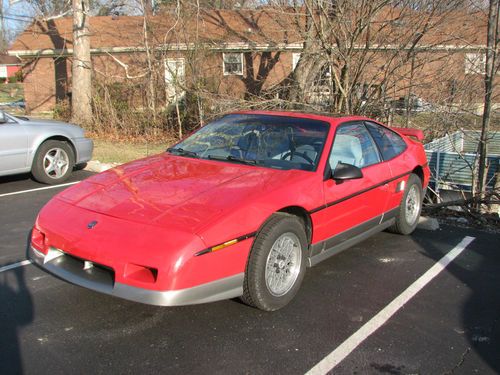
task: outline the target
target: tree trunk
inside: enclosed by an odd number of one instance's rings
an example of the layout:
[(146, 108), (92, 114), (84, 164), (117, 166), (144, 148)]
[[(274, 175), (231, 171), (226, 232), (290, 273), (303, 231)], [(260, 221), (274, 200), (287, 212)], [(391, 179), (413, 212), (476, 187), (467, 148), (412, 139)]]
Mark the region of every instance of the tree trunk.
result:
[(487, 47), (485, 73), (484, 81), (485, 85), (484, 109), (483, 113), (481, 135), (478, 147), (479, 162), (478, 169), (478, 193), (484, 195), (486, 188), (487, 167), (486, 163), (487, 157), (487, 152), (488, 134), (490, 122), (492, 105), (491, 101), (495, 82), (497, 49), (499, 28), (499, 0), (490, 0), (488, 20), (487, 43)]
[[(292, 75), (292, 83), (289, 94), (288, 100), (294, 103), (302, 103), (306, 101), (307, 94), (310, 88), (314, 79), (315, 73), (311, 73), (312, 70), (319, 70), (317, 62), (317, 58), (316, 51), (319, 51), (318, 45), (316, 40), (316, 36), (311, 13), (306, 10), (304, 32), (305, 36), (302, 53), (297, 65)], [(310, 8), (314, 8), (314, 0), (305, 0)]]
[(92, 70), (91, 63), (89, 29), (88, 30), (89, 17), (88, 13), (89, 7), (89, 0), (73, 0), (73, 52), (72, 75), (72, 121), (81, 124), (89, 123), (92, 119), (91, 98), (91, 76)]

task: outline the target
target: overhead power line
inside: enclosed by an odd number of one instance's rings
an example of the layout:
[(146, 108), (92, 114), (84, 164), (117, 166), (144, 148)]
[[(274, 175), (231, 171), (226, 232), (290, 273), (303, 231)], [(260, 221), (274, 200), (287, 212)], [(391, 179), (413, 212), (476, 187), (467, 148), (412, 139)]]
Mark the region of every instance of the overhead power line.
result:
[(10, 20), (20, 22), (30, 23), (33, 20), (31, 19), (24, 19), (13, 17), (6, 16), (4, 15), (5, 16), (0, 16), (0, 18), (6, 20)]
[(24, 18), (31, 19), (34, 17), (32, 16), (31, 16), (23, 14), (15, 14), (8, 12), (4, 12), (4, 16), (14, 17), (19, 18)]

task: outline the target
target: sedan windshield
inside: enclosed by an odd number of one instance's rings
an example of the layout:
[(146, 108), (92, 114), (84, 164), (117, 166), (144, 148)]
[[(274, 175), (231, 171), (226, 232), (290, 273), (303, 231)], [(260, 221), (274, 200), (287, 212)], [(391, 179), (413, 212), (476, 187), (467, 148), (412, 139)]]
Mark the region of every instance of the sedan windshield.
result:
[(167, 151), (175, 155), (251, 165), (258, 165), (271, 168), (284, 169), (316, 170), (325, 142), (328, 130), (328, 123), (322, 121), (284, 116), (262, 115), (232, 114), (210, 123), (203, 127), (195, 133)]

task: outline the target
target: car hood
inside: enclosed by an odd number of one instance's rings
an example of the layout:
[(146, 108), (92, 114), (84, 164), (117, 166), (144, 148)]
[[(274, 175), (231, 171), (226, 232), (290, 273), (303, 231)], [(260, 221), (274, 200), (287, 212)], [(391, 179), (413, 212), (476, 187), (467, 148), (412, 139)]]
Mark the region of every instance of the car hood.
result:
[(22, 115), (20, 118), (15, 118), (16, 121), (25, 123), (26, 124), (34, 125), (39, 126), (47, 126), (45, 125), (51, 126), (56, 125), (60, 125), (69, 126), (67, 125), (73, 126), (77, 126), (66, 122), (54, 120), (42, 119), (37, 118), (25, 117), (29, 120), (24, 120)]
[(38, 133), (43, 126), (43, 131), (47, 132), (63, 132), (59, 135), (65, 135), (72, 138), (84, 137), (84, 130), (76, 125), (60, 121), (55, 120), (51, 120), (32, 118), (23, 119), (23, 116), (19, 117), (12, 117), (15, 121), (20, 123), (25, 126), (32, 131), (36, 131)]
[(282, 177), (290, 172), (251, 166), (162, 154), (123, 165), (92, 177), (62, 192), (57, 198), (81, 208), (110, 216), (137, 222), (176, 229), (188, 230), (194, 232), (207, 222), (214, 219), (225, 211), (233, 208), (249, 197), (279, 185)]

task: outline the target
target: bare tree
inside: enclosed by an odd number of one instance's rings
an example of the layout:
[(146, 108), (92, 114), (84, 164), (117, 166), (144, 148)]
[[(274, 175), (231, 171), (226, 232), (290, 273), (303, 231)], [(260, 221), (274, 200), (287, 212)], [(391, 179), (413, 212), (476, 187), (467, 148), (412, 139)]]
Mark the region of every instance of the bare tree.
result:
[(88, 13), (89, 7), (89, 0), (73, 0), (73, 51), (72, 74), (72, 121), (79, 123), (88, 123), (92, 120), (91, 97), (91, 87), (92, 67), (90, 50), (89, 21), (89, 17)]
[[(381, 0), (306, 0), (304, 5), (295, 7), (297, 28), (301, 29), (304, 42), (302, 54), (292, 79), (292, 86), (289, 97), (292, 102), (305, 102), (316, 99), (314, 95), (323, 99), (329, 96), (329, 108), (332, 112), (355, 113), (366, 112), (369, 105), (377, 104), (381, 108), (389, 92), (412, 99), (412, 87), (417, 85), (416, 77), (424, 65), (428, 64), (437, 58), (444, 58), (447, 54), (426, 54), (422, 46), (430, 50), (434, 46), (448, 43), (456, 37), (439, 35), (439, 27), (449, 21), (450, 14), (454, 11), (454, 5), (461, 4), (463, 0), (434, 1), (430, 0), (403, 0), (399, 1)], [(313, 94), (319, 91), (319, 95)]]
[(492, 97), (495, 84), (495, 77), (497, 69), (496, 62), (497, 58), (499, 38), (500, 6), (499, 0), (490, 0), (488, 17), (487, 40), (486, 65), (484, 79), (484, 107), (482, 120), (481, 135), (478, 148), (478, 154), (479, 158), (478, 167), (478, 193), (484, 194), (486, 189), (486, 181), (487, 171), (486, 160), (488, 149), (488, 135), (491, 119)]
[[(104, 77), (109, 87), (96, 90), (99, 100), (114, 97), (120, 108), (109, 112), (116, 119), (117, 131), (123, 129), (124, 102), (128, 102), (125, 110), (137, 117), (137, 132), (156, 133), (174, 130), (179, 135), (202, 121), (226, 110), (256, 108), (271, 109), (298, 106), (348, 113), (374, 114), (378, 109), (386, 110), (390, 98), (405, 97), (409, 103), (414, 96), (439, 91), (445, 103), (449, 92), (453, 91), (450, 108), (450, 117), (455, 126), (462, 126), (460, 119), (453, 112), (460, 105), (456, 88), (463, 87), (465, 92), (470, 92), (470, 84), (456, 82), (453, 90), (444, 89), (462, 68), (464, 51), (457, 53), (438, 48), (468, 41), (460, 14), (455, 16), (453, 4), (462, 4), (465, 0), (399, 0), (395, 2), (387, 0), (308, 0), (291, 7), (285, 2), (280, 6), (254, 11), (234, 10), (230, 12), (206, 9), (206, 0), (195, 2), (176, 0), (167, 2), (168, 8), (157, 9), (158, 18), (148, 14), (146, 0), (136, 0), (143, 18), (141, 36), (143, 49), (132, 57), (115, 54), (108, 56), (123, 69), (123, 78), (111, 77), (97, 65), (94, 69), (99, 78)], [(276, 79), (273, 69), (289, 63), (289, 51), (248, 49), (243, 52), (242, 76), (222, 77), (213, 74), (212, 66), (220, 54), (220, 50), (214, 53), (213, 47), (220, 43), (219, 37), (204, 33), (204, 28), (211, 25), (221, 29), (252, 46), (256, 34), (271, 45), (279, 41), (272, 32), (285, 30), (286, 44), (299, 39), (305, 41), (301, 50), (294, 44), (293, 53), (302, 52), (296, 70), (283, 82)], [(264, 12), (276, 21), (268, 35), (258, 25), (269, 23)], [(175, 60), (184, 60), (186, 73), (179, 77)], [(102, 106), (94, 105), (96, 116), (107, 119)], [(252, 26), (253, 33), (243, 32), (238, 23)], [(239, 94), (234, 96), (235, 88), (227, 82), (238, 83)], [(455, 60), (453, 73), (449, 68), (448, 60)], [(414, 121), (407, 110), (407, 122)], [(315, 105), (318, 100), (324, 101), (327, 105)], [(449, 25), (450, 19), (455, 20), (455, 26)], [(436, 85), (444, 88), (436, 91)]]
[(32, 7), (35, 12), (35, 16), (42, 19), (46, 20), (60, 18), (69, 15), (72, 11), (72, 5), (71, 0), (27, 0), (27, 3)]
[[(73, 9), (73, 5), (72, 0), (25, 0), (28, 5), (32, 8), (35, 18), (39, 20), (51, 20), (72, 15)], [(116, 13), (123, 14), (135, 14), (137, 13), (135, 5), (136, 0), (89, 0), (88, 5), (87, 14), (98, 16), (102, 16), (111, 15)]]

